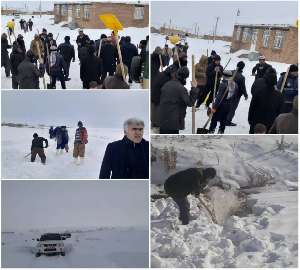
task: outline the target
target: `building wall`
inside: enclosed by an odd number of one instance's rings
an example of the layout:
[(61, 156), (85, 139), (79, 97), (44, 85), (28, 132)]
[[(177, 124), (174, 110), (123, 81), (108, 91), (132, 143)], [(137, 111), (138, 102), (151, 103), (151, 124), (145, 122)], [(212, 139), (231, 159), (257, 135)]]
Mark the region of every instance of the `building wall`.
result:
[[(262, 28), (252, 27), (258, 30), (257, 41), (255, 50), (259, 52), (266, 57), (267, 60), (279, 62), (293, 64), (298, 62), (298, 30), (296, 27), (292, 27), (279, 29), (271, 29), (269, 44), (268, 48), (263, 46), (263, 36), (264, 30), (269, 28)], [(251, 39), (246, 41), (242, 41), (243, 31), (242, 29), (240, 36), (240, 40), (236, 41), (236, 33), (238, 28), (239, 27), (235, 26), (232, 38), (231, 49), (232, 52), (242, 49), (250, 50), (251, 44)], [(275, 36), (276, 30), (284, 31), (283, 47), (279, 49), (273, 47)]]
[[(116, 15), (119, 20), (122, 24), (124, 28), (131, 27), (138, 27), (140, 28), (149, 26), (149, 6), (147, 5), (144, 6), (144, 19), (134, 19), (134, 15), (135, 5), (131, 4), (113, 3), (90, 3), (90, 18), (85, 20), (84, 15), (84, 6), (88, 4), (81, 4), (80, 17), (79, 19), (76, 15), (76, 10), (77, 4), (67, 4), (72, 6), (72, 21), (76, 23), (80, 28), (85, 28), (100, 29), (105, 28), (102, 22), (98, 18), (99, 14), (108, 13), (112, 13)], [(62, 21), (68, 21), (68, 16), (62, 16), (58, 13), (56, 7), (57, 3), (54, 8), (55, 17), (54, 19), (56, 24)], [(141, 4), (136, 6), (142, 6)], [(61, 10), (61, 5), (59, 5)]]

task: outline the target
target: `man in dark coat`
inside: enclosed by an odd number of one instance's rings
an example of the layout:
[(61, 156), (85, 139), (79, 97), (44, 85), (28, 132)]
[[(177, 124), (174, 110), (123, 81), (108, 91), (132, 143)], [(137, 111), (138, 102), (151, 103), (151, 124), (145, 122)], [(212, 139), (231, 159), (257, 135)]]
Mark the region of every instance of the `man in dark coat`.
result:
[(82, 59), (82, 61), (80, 67), (80, 77), (83, 83), (83, 88), (85, 89), (89, 89), (89, 86), (90, 82), (94, 81), (100, 84), (100, 78), (102, 71), (102, 65), (101, 61), (98, 57), (94, 55), (95, 49), (93, 46), (89, 46), (88, 49), (88, 56)]
[[(32, 140), (31, 151), (31, 162), (34, 162), (37, 154), (41, 159), (42, 164), (44, 164), (45, 166), (46, 161), (46, 157), (43, 149), (48, 147), (48, 140), (42, 137), (39, 137), (37, 133), (34, 133), (33, 136), (34, 139)], [(45, 142), (45, 146), (44, 148), (43, 142)]]
[(223, 66), (220, 64), (221, 58), (219, 55), (215, 55), (212, 63), (208, 65), (206, 73), (207, 77), (207, 81), (206, 88), (208, 92), (209, 90), (209, 97), (206, 102), (206, 104), (207, 108), (210, 104), (212, 102), (214, 93), (214, 89), (216, 74), (217, 73), (216, 92), (219, 87), (223, 71)]
[(66, 79), (68, 79), (69, 75), (69, 74), (71, 59), (74, 63), (75, 61), (75, 53), (74, 46), (70, 44), (70, 36), (65, 36), (64, 41), (65, 39), (65, 42), (60, 44), (57, 49), (57, 51), (61, 54), (63, 58), (66, 63)]
[(124, 64), (128, 67), (129, 79), (129, 83), (132, 83), (131, 75), (131, 71), (130, 71), (132, 59), (133, 57), (138, 55), (138, 51), (136, 47), (136, 46), (131, 43), (131, 39), (128, 35), (126, 38), (125, 36), (125, 43), (121, 48), (122, 57)]
[(245, 64), (243, 61), (241, 61), (237, 63), (237, 70), (235, 75), (234, 80), (236, 83), (238, 88), (235, 94), (232, 99), (230, 106), (230, 110), (227, 116), (227, 121), (226, 125), (229, 126), (236, 126), (236, 124), (231, 122), (235, 114), (235, 112), (239, 104), (241, 96), (243, 95), (246, 101), (248, 98), (248, 96), (245, 84), (245, 78), (242, 74)]
[(30, 19), (29, 18), (28, 24), (29, 30), (32, 31), (33, 23), (34, 22)]
[(143, 139), (144, 123), (143, 121), (135, 118), (132, 118), (125, 121), (124, 126), (124, 136), (122, 140), (116, 141), (108, 144), (103, 159), (100, 172), (99, 179), (149, 179), (149, 142)]
[(212, 49), (211, 54), (208, 58), (208, 65), (212, 64), (215, 57), (216, 55), (217, 57), (217, 54), (215, 50), (213, 50)]
[(105, 79), (107, 75), (108, 72), (109, 76), (113, 76), (115, 71), (116, 71), (116, 64), (118, 60), (118, 53), (116, 48), (112, 43), (110, 40), (104, 40), (103, 42), (102, 40), (102, 45), (100, 53), (100, 57), (102, 60), (102, 70), (101, 81), (102, 83)]
[(17, 77), (18, 75), (18, 67), (20, 64), (25, 58), (25, 53), (26, 55), (24, 40), (23, 42), (23, 37), (20, 35), (18, 35), (17, 42), (16, 40), (13, 44), (12, 52), (10, 56), (11, 69), (12, 75), (12, 88), (14, 89), (18, 89), (19, 87), (19, 82)]
[(62, 89), (66, 89), (66, 83), (65, 83), (67, 75), (67, 65), (62, 55), (57, 51), (57, 47), (54, 45), (50, 47), (50, 52), (49, 59), (47, 62), (47, 69), (51, 78), (50, 82), (50, 88), (52, 89), (56, 89), (56, 81), (59, 80), (61, 84)]
[(55, 137), (55, 133), (52, 125), (49, 130), (49, 135), (50, 139), (53, 139)]
[[(103, 89), (127, 89), (131, 88), (129, 86), (123, 79), (121, 67), (120, 63), (119, 65), (118, 63), (115, 74), (113, 76), (109, 76), (105, 78), (105, 79), (102, 86)], [(124, 69), (125, 77), (125, 79), (128, 73), (128, 70), (126, 66), (127, 65), (124, 65)]]
[(56, 128), (56, 134), (55, 132), (56, 137), (57, 147), (56, 146), (57, 151), (56, 153), (58, 154), (60, 150), (60, 153), (63, 153), (63, 149), (65, 149), (67, 153), (68, 151), (68, 143), (69, 139), (68, 132), (65, 125), (60, 127)]
[(46, 67), (42, 64), (39, 65), (39, 68), (34, 64), (37, 60), (34, 56), (31, 50), (29, 50), (26, 54), (25, 58), (19, 65), (17, 69), (18, 71), (17, 79), (19, 83), (19, 88), (22, 89), (39, 89), (39, 78), (44, 76), (45, 68)]
[(4, 32), (1, 36), (1, 67), (4, 67), (5, 69), (6, 78), (10, 76), (10, 73), (11, 67), (8, 53), (8, 49), (13, 48), (11, 47), (13, 46), (8, 44), (7, 34), (5, 33)]
[(271, 65), (270, 65), (265, 62), (265, 58), (264, 56), (260, 56), (259, 59), (259, 63), (254, 66), (252, 70), (252, 76), (255, 76), (255, 79), (262, 78), (263, 78), (264, 75), (266, 71), (270, 66), (271, 68)]
[[(289, 72), (282, 92), (284, 100), (284, 104), (282, 109), (282, 113), (287, 113), (291, 112), (292, 108), (293, 101), (295, 96), (298, 96), (298, 66), (294, 64), (292, 64), (289, 69)], [(286, 72), (282, 72), (281, 75), (277, 84), (277, 88), (280, 92), (283, 82)]]
[(79, 29), (78, 33), (80, 34), (77, 37), (76, 41), (78, 48), (78, 59), (79, 57), (79, 49), (86, 46), (88, 44), (89, 40), (90, 40), (88, 35), (84, 34), (82, 29)]
[(185, 122), (186, 110), (188, 106), (191, 107), (196, 100), (198, 93), (198, 88), (196, 88), (196, 82), (193, 82), (191, 90), (189, 94), (187, 90), (184, 86), (186, 84), (186, 80), (189, 76), (189, 72), (188, 68), (184, 66), (178, 69), (176, 74), (176, 78), (165, 83), (161, 89), (161, 92), (159, 108), (159, 120), (160, 134), (179, 134), (179, 130), (185, 130)]
[(184, 226), (189, 223), (190, 217), (189, 211), (190, 209), (190, 205), (187, 198), (188, 194), (194, 194), (195, 196), (199, 196), (200, 192), (201, 194), (208, 184), (208, 181), (216, 176), (216, 170), (213, 168), (191, 168), (178, 172), (168, 177), (164, 184), (165, 191), (175, 202), (178, 205), (180, 213), (179, 214), (179, 218)]
[(212, 110), (213, 114), (209, 130), (209, 133), (214, 133), (217, 125), (217, 122), (221, 122), (220, 123), (218, 134), (223, 134), (225, 130), (228, 114), (230, 110), (231, 104), (234, 99), (235, 95), (237, 94), (238, 88), (237, 83), (233, 80), (232, 79), (234, 72), (230, 71), (224, 71), (223, 74), (223, 79), (221, 83), (220, 84), (216, 97), (213, 103)]
[(249, 133), (253, 135), (255, 125), (258, 123), (264, 124), (266, 127), (268, 132), (272, 125), (276, 117), (280, 114), (283, 104), (283, 99), (281, 93), (275, 90), (275, 86), (277, 81), (276, 74), (276, 70), (271, 67), (265, 73), (263, 78), (265, 82), (266, 87), (263, 88), (258, 91), (255, 90), (250, 105), (248, 115), (248, 121), (250, 125), (250, 129)]

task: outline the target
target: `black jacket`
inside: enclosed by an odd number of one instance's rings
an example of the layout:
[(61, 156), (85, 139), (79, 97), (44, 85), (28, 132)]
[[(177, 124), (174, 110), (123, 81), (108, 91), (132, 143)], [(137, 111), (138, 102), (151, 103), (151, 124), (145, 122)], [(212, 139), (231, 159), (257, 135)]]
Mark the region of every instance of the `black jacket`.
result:
[(8, 58), (8, 53), (7, 49), (13, 48), (11, 47), (13, 46), (8, 44), (8, 40), (3, 38), (1, 38), (1, 61), (2, 63), (3, 59), (7, 60)]
[(246, 99), (248, 96), (245, 83), (245, 78), (242, 74), (242, 71), (237, 71), (235, 76), (234, 80), (237, 84), (238, 88), (238, 90), (236, 94), (239, 98), (240, 97), (243, 95)]
[(65, 43), (61, 43), (58, 47), (58, 51), (63, 57), (66, 62), (70, 62), (72, 59), (75, 60), (75, 53), (74, 46), (72, 45), (68, 42), (63, 42)]
[[(38, 138), (34, 138), (32, 141), (31, 150), (34, 148), (46, 148), (48, 147), (48, 140), (42, 137), (36, 137)], [(43, 142), (45, 142), (45, 147), (44, 147)]]
[(138, 55), (138, 51), (136, 47), (131, 43), (125, 43), (121, 48), (122, 58), (125, 65), (130, 69), (131, 65), (131, 62), (133, 57)]
[(272, 125), (275, 119), (281, 112), (283, 104), (283, 99), (282, 95), (272, 87), (268, 86), (258, 91), (256, 91), (252, 97), (249, 109), (248, 116), (248, 121), (250, 125), (254, 127), (258, 123), (264, 124), (267, 128), (267, 132)]
[(164, 84), (161, 90), (160, 102), (159, 107), (159, 124), (160, 128), (164, 129), (175, 130), (185, 130), (185, 124), (186, 108), (193, 106), (198, 94), (198, 88), (192, 88), (189, 94), (187, 90), (178, 80), (171, 80)]
[(140, 144), (135, 144), (131, 141), (125, 136), (122, 140), (116, 141), (108, 144), (103, 159), (100, 172), (99, 179), (149, 179), (149, 142), (143, 139)]
[(171, 196), (172, 197), (185, 197), (190, 194), (193, 193), (197, 194), (201, 193), (207, 182), (203, 176), (202, 170), (197, 168), (191, 168), (181, 171), (180, 171), (168, 177), (164, 184), (164, 188), (167, 194)]
[(94, 55), (88, 55), (88, 56), (82, 59), (80, 67), (80, 77), (83, 82), (88, 82), (95, 81), (99, 83), (100, 82), (100, 78), (102, 71), (102, 67), (101, 60), (97, 57)]
[(257, 79), (258, 78), (262, 78), (264, 75), (266, 71), (269, 67), (270, 67), (272, 66), (266, 63), (262, 64), (259, 63), (255, 65), (252, 70), (252, 74), (255, 74), (256, 71), (256, 73), (255, 78)]
[(89, 39), (88, 35), (85, 35), (85, 34), (81, 37), (79, 34), (77, 37), (76, 42), (78, 46), (78, 48), (80, 48), (86, 46), (87, 42)]
[[(108, 72), (115, 72), (116, 68), (116, 64), (118, 59), (118, 53), (116, 47), (109, 43), (102, 42), (102, 44), (100, 54), (101, 59), (102, 57), (103, 66), (104, 70)], [(97, 52), (98, 54), (98, 51)]]

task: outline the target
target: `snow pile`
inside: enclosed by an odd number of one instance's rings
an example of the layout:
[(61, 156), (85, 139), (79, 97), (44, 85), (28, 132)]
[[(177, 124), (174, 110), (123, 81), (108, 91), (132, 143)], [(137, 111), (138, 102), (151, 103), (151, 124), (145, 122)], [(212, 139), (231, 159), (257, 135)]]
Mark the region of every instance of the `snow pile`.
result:
[[(172, 136), (167, 138), (163, 137), (152, 137), (152, 147), (158, 149), (173, 148), (177, 153), (176, 169), (170, 170), (169, 174), (192, 166), (214, 166), (217, 170), (218, 177), (215, 181), (218, 185), (222, 184), (224, 189), (214, 186), (210, 187), (209, 192), (199, 198), (189, 195), (191, 221), (187, 226), (182, 225), (178, 218), (179, 211), (177, 206), (171, 198), (153, 199), (151, 205), (151, 229), (152, 267), (163, 268), (186, 267), (207, 268), (230, 267), (236, 268), (253, 267), (297, 267), (298, 261), (298, 214), (297, 161), (297, 136), (285, 136), (283, 142), (284, 146), (283, 150), (278, 150), (281, 142), (280, 136), (260, 136), (255, 138), (250, 136), (228, 137), (212, 137)], [(156, 184), (152, 184), (152, 194), (160, 193), (165, 178), (153, 178)], [(157, 161), (152, 162), (152, 169), (161, 161), (158, 157)], [(261, 182), (262, 177), (266, 177), (267, 181)], [(246, 165), (248, 161), (252, 167)]]
[[(211, 50), (215, 50), (221, 57), (221, 63), (224, 67), (230, 59), (231, 59), (226, 69), (233, 70), (236, 68), (236, 64), (240, 61), (245, 61), (245, 66), (243, 73), (246, 79), (246, 88), (249, 96), (248, 100), (244, 100), (244, 97), (242, 97), (234, 117), (233, 122), (239, 124), (235, 127), (226, 127), (225, 133), (236, 134), (244, 134), (249, 132), (248, 118), (248, 114), (251, 98), (251, 87), (254, 81), (255, 76), (251, 76), (253, 67), (255, 66), (256, 62), (252, 62), (245, 58), (238, 58), (242, 54), (247, 54), (250, 52), (246, 50), (238, 51), (232, 54), (230, 52), (230, 48), (231, 42), (216, 40), (213, 44), (212, 41), (187, 37), (187, 41), (189, 45), (188, 54), (188, 67), (190, 71), (190, 76), (187, 80), (186, 86), (189, 91), (191, 87), (190, 81), (192, 80), (192, 54), (195, 54), (195, 64), (198, 62), (202, 54), (206, 55), (208, 49), (208, 54), (210, 55)], [(151, 33), (151, 53), (158, 46), (162, 47), (165, 43), (165, 36), (158, 34)], [(203, 127), (207, 120), (207, 116), (205, 106), (201, 105), (200, 109), (196, 113), (196, 127)], [(192, 119), (191, 108), (187, 108), (187, 115), (185, 119), (185, 130), (179, 132), (183, 134), (191, 134), (192, 130)], [(278, 79), (281, 72), (285, 72), (289, 65), (284, 63), (272, 62), (266, 61), (276, 69)], [(169, 43), (169, 47), (173, 47), (173, 45)]]
[(148, 249), (148, 228), (137, 227), (123, 228), (102, 228), (95, 230), (91, 230), (81, 229), (74, 232), (71, 229), (72, 237), (64, 241), (66, 252), (66, 256), (47, 256), (43, 255), (37, 259), (35, 256), (35, 248), (37, 243), (35, 239), (40, 237), (42, 231), (36, 230), (29, 232), (22, 232), (8, 233), (2, 232), (2, 247), (1, 251), (2, 267), (46, 268), (55, 267), (63, 268), (72, 267), (89, 268), (87, 267), (123, 268), (128, 267), (133, 268), (137, 267), (144, 268), (148, 267), (149, 262)]
[[(57, 45), (64, 42), (64, 36), (70, 36), (70, 41), (73, 46), (74, 44), (76, 61), (71, 63), (70, 68), (70, 76), (71, 80), (66, 83), (67, 89), (82, 89), (82, 83), (80, 79), (80, 68), (79, 64), (76, 40), (78, 33), (78, 29), (72, 30), (66, 27), (62, 27), (63, 23), (57, 24), (53, 24), (53, 16), (47, 15), (43, 15), (42, 17), (36, 16), (32, 19), (33, 23), (33, 31), (25, 33), (20, 27), (19, 20), (16, 20), (15, 33), (17, 37), (18, 33), (23, 35), (26, 49), (28, 50), (33, 39), (35, 34), (40, 33), (44, 27), (48, 32), (52, 33), (55, 40), (57, 36)], [(148, 34), (149, 36), (149, 28), (138, 28), (130, 27), (126, 28), (119, 33), (120, 36), (131, 36), (132, 44), (139, 44), (140, 40), (144, 40)], [(110, 35), (111, 31), (107, 29), (84, 29), (84, 33), (88, 35), (92, 40), (99, 39), (102, 34)], [(6, 78), (5, 73), (3, 68), (1, 74), (1, 85), (2, 89), (12, 89), (11, 78)], [(12, 19), (12, 17), (3, 15), (1, 18), (1, 32), (6, 34), (7, 30), (6, 25), (8, 21)], [(141, 88), (140, 84), (132, 83), (131, 88), (139, 89)], [(31, 15), (22, 15), (22, 19), (23, 17), (27, 22)], [(56, 82), (56, 89), (61, 89), (60, 82)], [(49, 78), (47, 74), (45, 75), (46, 83), (49, 83)], [(43, 82), (41, 77), (40, 82), (40, 88), (43, 88)], [(14, 37), (12, 36), (12, 42), (14, 41)], [(11, 50), (9, 50), (10, 55)]]

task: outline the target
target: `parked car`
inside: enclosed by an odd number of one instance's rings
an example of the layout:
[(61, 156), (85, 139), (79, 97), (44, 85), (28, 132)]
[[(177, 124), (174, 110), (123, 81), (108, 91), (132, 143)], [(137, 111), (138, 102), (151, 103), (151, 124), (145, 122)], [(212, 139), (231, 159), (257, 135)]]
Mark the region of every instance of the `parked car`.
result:
[(36, 257), (42, 256), (40, 255), (44, 254), (46, 255), (55, 254), (59, 254), (63, 256), (65, 256), (65, 249), (64, 245), (63, 238), (60, 233), (46, 233), (48, 234), (44, 234), (40, 237), (41, 238), (36, 240), (40, 242), (37, 244), (37, 248)]

